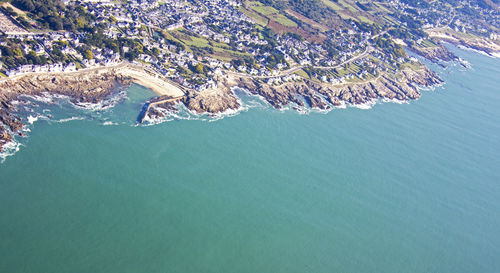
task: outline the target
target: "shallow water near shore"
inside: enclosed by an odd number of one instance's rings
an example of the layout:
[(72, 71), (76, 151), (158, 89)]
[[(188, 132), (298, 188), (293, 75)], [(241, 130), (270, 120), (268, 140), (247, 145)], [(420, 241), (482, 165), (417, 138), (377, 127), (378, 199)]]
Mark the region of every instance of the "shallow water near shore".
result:
[(144, 101), (155, 94), (135, 85), (128, 90), (128, 96), (112, 108), (96, 112), (81, 110), (65, 104), (41, 105), (36, 113), (51, 117), (34, 119), (28, 138), (19, 139), (23, 147), (0, 166), (0, 272), (299, 272), (496, 272), (500, 266), (500, 124), (499, 60), (468, 51), (453, 49), (459, 56), (471, 63), (471, 70), (455, 65), (438, 71), (447, 84), (432, 91), (425, 91), (420, 99), (407, 104), (380, 103), (367, 110), (355, 108), (337, 109), (326, 114), (313, 112), (307, 115), (270, 109), (257, 99), (248, 101), (249, 108), (234, 116), (211, 122), (199, 120), (176, 120), (152, 126), (135, 126), (135, 121)]

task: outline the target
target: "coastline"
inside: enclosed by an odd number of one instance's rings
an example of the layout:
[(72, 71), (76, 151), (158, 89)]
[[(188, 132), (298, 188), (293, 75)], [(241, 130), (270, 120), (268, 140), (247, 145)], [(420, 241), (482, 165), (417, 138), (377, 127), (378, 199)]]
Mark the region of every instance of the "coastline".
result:
[(444, 28), (440, 28), (430, 29), (424, 30), (430, 37), (443, 42), (447, 42), (457, 46), (460, 46), (481, 52), (490, 56), (498, 58), (500, 57), (500, 42), (497, 40), (493, 40), (485, 38), (476, 37), (469, 35), (471, 37), (467, 37), (466, 38), (467, 34), (457, 32), (448, 27)]
[(43, 96), (47, 93), (54, 95), (61, 95), (68, 96), (71, 102), (77, 105), (82, 105), (90, 103), (99, 103), (112, 95), (122, 88), (129, 86), (132, 82), (150, 89), (159, 96), (184, 96), (185, 92), (179, 87), (170, 82), (166, 79), (143, 66), (124, 62), (113, 66), (96, 67), (67, 72), (50, 72), (28, 73), (0, 79), (0, 152), (3, 150), (2, 147), (12, 141), (15, 136), (23, 136), (22, 131), (26, 121), (23, 120), (15, 114), (16, 106), (11, 104), (12, 101), (18, 99), (20, 95)]
[(219, 86), (215, 89), (209, 89), (198, 92), (190, 92), (182, 99), (171, 99), (174, 97), (166, 97), (163, 101), (152, 106), (147, 102), (144, 110), (138, 119), (141, 124), (143, 120), (157, 120), (165, 117), (168, 112), (178, 112), (177, 106), (181, 104), (188, 110), (200, 114), (216, 115), (229, 111), (235, 111), (241, 107), (240, 99), (232, 90), (236, 88), (247, 90), (250, 95), (260, 97), (275, 109), (284, 109), (291, 103), (300, 108), (308, 107), (314, 110), (325, 111), (348, 104), (354, 106), (367, 104), (376, 99), (405, 102), (419, 98), (421, 94), (420, 88), (435, 86), (443, 82), (438, 75), (422, 65), (419, 69), (403, 69), (396, 74), (382, 73), (375, 78), (361, 82), (334, 84), (323, 83), (308, 79), (286, 82), (279, 84), (269, 84), (259, 79), (228, 75), (220, 81)]
[[(46, 93), (69, 96), (73, 104), (97, 103), (107, 98), (121, 88), (135, 83), (150, 89), (159, 95), (146, 103), (144, 112), (139, 115), (138, 121), (163, 119), (168, 112), (176, 112), (180, 103), (195, 114), (217, 115), (230, 111), (236, 111), (241, 108), (241, 99), (233, 92), (233, 88), (242, 88), (247, 90), (253, 95), (261, 97), (274, 108), (282, 109), (292, 102), (299, 108), (307, 107), (323, 111), (348, 104), (353, 105), (364, 105), (376, 99), (398, 100), (403, 102), (416, 99), (421, 95), (419, 88), (433, 86), (442, 82), (438, 76), (423, 65), (418, 69), (403, 69), (394, 74), (382, 71), (377, 77), (366, 81), (337, 84), (324, 83), (309, 79), (294, 80), (277, 84), (269, 84), (264, 79), (240, 76), (229, 72), (217, 79), (217, 87), (200, 91), (188, 90), (173, 83), (146, 66), (123, 62), (114, 66), (85, 69), (73, 72), (33, 73), (0, 80), (0, 148), (13, 139), (14, 135), (22, 135), (24, 121), (14, 114), (16, 107), (9, 103), (21, 95), (42, 95)], [(154, 105), (148, 105), (153, 101)]]

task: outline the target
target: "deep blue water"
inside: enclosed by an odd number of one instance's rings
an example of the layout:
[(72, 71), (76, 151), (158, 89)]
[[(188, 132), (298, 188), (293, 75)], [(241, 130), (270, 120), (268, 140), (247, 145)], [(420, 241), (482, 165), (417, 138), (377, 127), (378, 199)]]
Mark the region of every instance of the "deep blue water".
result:
[[(34, 123), (28, 138), (22, 139), (20, 151), (0, 164), (0, 272), (283, 272), (500, 272), (500, 254), (500, 61), (471, 52), (453, 49), (472, 64), (471, 70), (452, 64), (446, 69), (434, 67), (447, 84), (432, 91), (425, 91), (420, 99), (407, 104), (379, 103), (370, 110), (351, 108), (334, 110), (327, 114), (313, 113), (302, 115), (292, 111), (281, 112), (266, 106), (254, 107), (235, 116), (212, 122), (197, 120), (177, 120), (153, 126), (133, 126), (143, 101), (154, 94), (136, 85), (128, 89), (128, 98), (110, 110), (93, 112), (75, 109), (64, 103), (39, 107), (52, 115), (52, 120), (40, 119)], [(66, 122), (54, 121), (73, 116), (85, 118)], [(255, 99), (251, 105), (263, 105)]]

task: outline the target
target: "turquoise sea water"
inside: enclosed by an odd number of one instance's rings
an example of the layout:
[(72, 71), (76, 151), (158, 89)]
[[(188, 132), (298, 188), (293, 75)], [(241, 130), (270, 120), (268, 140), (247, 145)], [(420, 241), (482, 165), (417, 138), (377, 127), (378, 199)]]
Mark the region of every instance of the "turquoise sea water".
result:
[[(154, 94), (135, 85), (128, 90), (128, 98), (112, 109), (100, 112), (77, 110), (65, 104), (39, 106), (53, 119), (36, 121), (19, 151), (0, 165), (0, 272), (121, 272), (500, 272), (500, 66), (498, 60), (467, 51), (455, 50), (461, 57), (470, 61), (472, 70), (450, 65), (447, 69), (436, 68), (447, 84), (423, 94), (422, 98), (409, 104), (378, 103), (370, 111), (353, 108), (301, 115), (291, 111), (278, 112), (265, 106), (257, 106), (236, 116), (212, 122), (196, 120), (173, 121), (146, 127), (133, 126), (142, 102)], [(86, 119), (59, 122), (72, 116)]]

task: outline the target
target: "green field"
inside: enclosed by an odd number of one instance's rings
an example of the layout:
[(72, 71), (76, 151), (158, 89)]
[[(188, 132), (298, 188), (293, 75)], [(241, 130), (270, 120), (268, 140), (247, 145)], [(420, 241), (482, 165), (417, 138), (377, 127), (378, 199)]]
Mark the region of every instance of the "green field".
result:
[(277, 10), (270, 6), (266, 6), (259, 2), (250, 2), (250, 8), (253, 10), (246, 10), (248, 16), (252, 18), (261, 25), (265, 26), (268, 22), (268, 18), (272, 19), (282, 25), (289, 27), (297, 27), (297, 24), (286, 16), (282, 14)]
[(231, 50), (230, 46), (226, 44), (206, 39), (206, 38), (195, 36), (183, 29), (167, 32), (167, 38), (180, 42), (186, 46), (186, 51), (193, 52), (192, 48), (211, 48), (214, 53), (210, 55), (214, 58), (225, 61), (229, 61), (236, 58), (240, 58), (244, 56), (249, 56), (250, 54), (246, 53), (238, 52)]
[(265, 26), (268, 24), (268, 19), (262, 16), (256, 12), (252, 10), (248, 10), (240, 6), (239, 10), (247, 16), (253, 19), (258, 25)]
[(357, 9), (343, 0), (338, 0), (338, 3), (349, 10), (350, 11), (354, 13), (357, 12)]
[(303, 78), (308, 79), (309, 77), (307, 73), (302, 69), (294, 73), (302, 77)]
[(287, 17), (281, 14), (276, 14), (272, 16), (273, 20), (274, 20), (279, 23), (285, 26), (292, 27), (297, 27), (298, 25), (293, 21)]
[(323, 0), (323, 3), (334, 10), (337, 11), (343, 10), (343, 7), (342, 7), (330, 0)]
[(275, 14), (279, 13), (279, 11), (270, 6), (266, 6), (259, 2), (250, 2), (250, 7), (255, 11), (265, 16), (272, 15), (270, 14)]
[(374, 22), (368, 18), (364, 16), (360, 15), (361, 16), (357, 16), (357, 19), (360, 19), (358, 20), (364, 23), (368, 23), (371, 24)]

